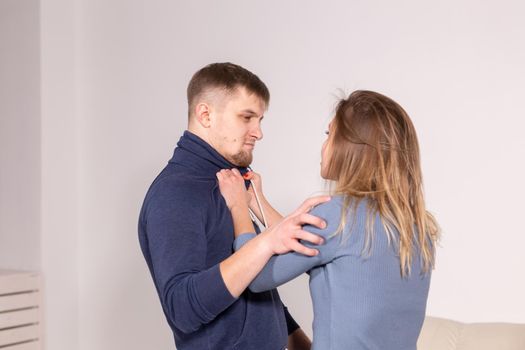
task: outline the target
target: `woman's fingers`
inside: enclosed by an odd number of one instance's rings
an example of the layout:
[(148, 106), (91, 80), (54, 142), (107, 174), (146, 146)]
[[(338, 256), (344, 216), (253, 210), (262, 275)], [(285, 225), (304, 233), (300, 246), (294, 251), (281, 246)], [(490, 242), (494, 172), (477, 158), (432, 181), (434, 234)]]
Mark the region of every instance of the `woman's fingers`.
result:
[(240, 182), (244, 180), (238, 169), (234, 168), (232, 169), (222, 169), (216, 174), (221, 174), (223, 179), (225, 179), (236, 180)]
[(226, 204), (230, 209), (237, 205), (241, 205), (248, 204), (249, 200), (248, 194), (246, 192), (245, 183), (237, 169), (229, 170), (231, 169), (223, 169), (216, 173), (218, 181), (219, 189), (226, 202)]
[(241, 174), (237, 168), (233, 168), (231, 171), (232, 173), (236, 178), (243, 179)]
[(238, 176), (231, 170), (227, 169), (223, 169), (216, 173), (217, 178), (220, 180), (226, 180), (231, 181), (238, 180)]

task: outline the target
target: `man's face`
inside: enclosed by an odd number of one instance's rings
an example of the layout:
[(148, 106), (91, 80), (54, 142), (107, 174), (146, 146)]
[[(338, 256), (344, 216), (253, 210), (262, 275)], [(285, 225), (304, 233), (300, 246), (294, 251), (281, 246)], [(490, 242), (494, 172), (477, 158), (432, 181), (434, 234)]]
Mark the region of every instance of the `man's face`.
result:
[(254, 94), (249, 93), (246, 89), (241, 87), (234, 93), (226, 98), (222, 105), (214, 109), (210, 115), (210, 119), (211, 123), (209, 136), (211, 145), (224, 157), (233, 164), (237, 166), (246, 167), (251, 164), (253, 157), (253, 152), (256, 141), (260, 140), (263, 136), (261, 128), (261, 122), (267, 106), (261, 98)]

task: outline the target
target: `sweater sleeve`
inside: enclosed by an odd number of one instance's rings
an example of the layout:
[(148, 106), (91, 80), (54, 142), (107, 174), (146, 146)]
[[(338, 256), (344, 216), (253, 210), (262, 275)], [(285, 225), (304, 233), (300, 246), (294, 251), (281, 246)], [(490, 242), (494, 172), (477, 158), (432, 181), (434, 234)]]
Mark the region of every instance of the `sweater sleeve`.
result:
[(152, 264), (152, 274), (167, 318), (175, 327), (185, 333), (190, 333), (213, 320), (220, 313), (228, 307), (236, 300), (227, 289), (219, 269), (219, 263), (207, 268), (206, 263), (207, 242), (205, 233), (206, 217), (206, 207), (199, 201), (195, 201), (195, 194), (183, 189), (161, 188), (151, 200), (147, 218), (147, 233)]
[[(322, 265), (331, 261), (335, 258), (338, 246), (341, 240), (341, 234), (335, 234), (339, 225), (340, 213), (341, 207), (331, 201), (314, 208), (310, 213), (323, 219), (327, 222), (327, 226), (324, 230), (308, 225), (304, 226), (303, 229), (312, 233), (322, 236), (325, 241), (322, 245), (316, 245), (301, 241), (303, 245), (317, 249), (320, 253), (316, 256), (310, 257), (294, 252), (273, 256), (262, 270), (252, 282), (248, 288), (253, 292), (260, 292), (275, 288), (285, 283), (316, 266)], [(246, 233), (238, 237), (234, 242), (234, 247), (235, 251), (241, 249), (243, 245), (256, 236), (254, 233)]]

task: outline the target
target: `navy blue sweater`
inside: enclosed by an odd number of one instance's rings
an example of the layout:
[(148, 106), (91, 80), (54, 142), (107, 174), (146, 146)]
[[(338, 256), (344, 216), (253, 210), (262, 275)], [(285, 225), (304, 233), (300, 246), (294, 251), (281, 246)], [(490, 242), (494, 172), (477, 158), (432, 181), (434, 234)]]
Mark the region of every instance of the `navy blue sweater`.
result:
[[(298, 327), (281, 303), (276, 289), (261, 293), (253, 293), (247, 290), (237, 299), (228, 292), (220, 273), (219, 264), (233, 253), (234, 232), (232, 218), (218, 187), (216, 173), (221, 169), (234, 167), (207, 143), (187, 130), (179, 141), (171, 160), (154, 181), (146, 195), (139, 219), (139, 241), (160, 299), (163, 310), (174, 335), (177, 349), (215, 349), (219, 350), (234, 349), (279, 350), (286, 346), (288, 333)], [(247, 168), (239, 168), (242, 174), (246, 172)]]

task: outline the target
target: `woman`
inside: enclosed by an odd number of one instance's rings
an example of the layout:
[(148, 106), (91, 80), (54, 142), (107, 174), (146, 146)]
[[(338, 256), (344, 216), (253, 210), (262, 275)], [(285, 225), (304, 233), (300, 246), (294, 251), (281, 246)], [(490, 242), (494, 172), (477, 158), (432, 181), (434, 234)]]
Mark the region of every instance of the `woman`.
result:
[[(414, 127), (407, 114), (396, 102), (381, 94), (369, 91), (356, 91), (339, 103), (322, 148), (321, 177), (334, 182), (333, 196), (331, 200), (314, 208), (310, 214), (323, 218), (327, 224), (325, 230), (307, 226), (304, 230), (323, 236), (324, 244), (312, 247), (320, 252), (311, 258), (294, 252), (272, 257), (250, 286), (251, 291), (260, 291), (274, 288), (305, 272), (310, 273), (310, 290), (314, 306), (313, 349), (362, 349), (415, 350), (424, 317), (435, 253), (435, 243), (439, 234), (436, 220), (426, 211), (424, 203), (418, 144)], [(224, 170), (218, 175), (221, 191), (229, 207), (247, 200), (246, 194), (239, 190), (244, 184), (238, 172)], [(249, 220), (234, 214), (236, 236), (235, 250), (256, 236), (252, 225), (238, 225)]]

